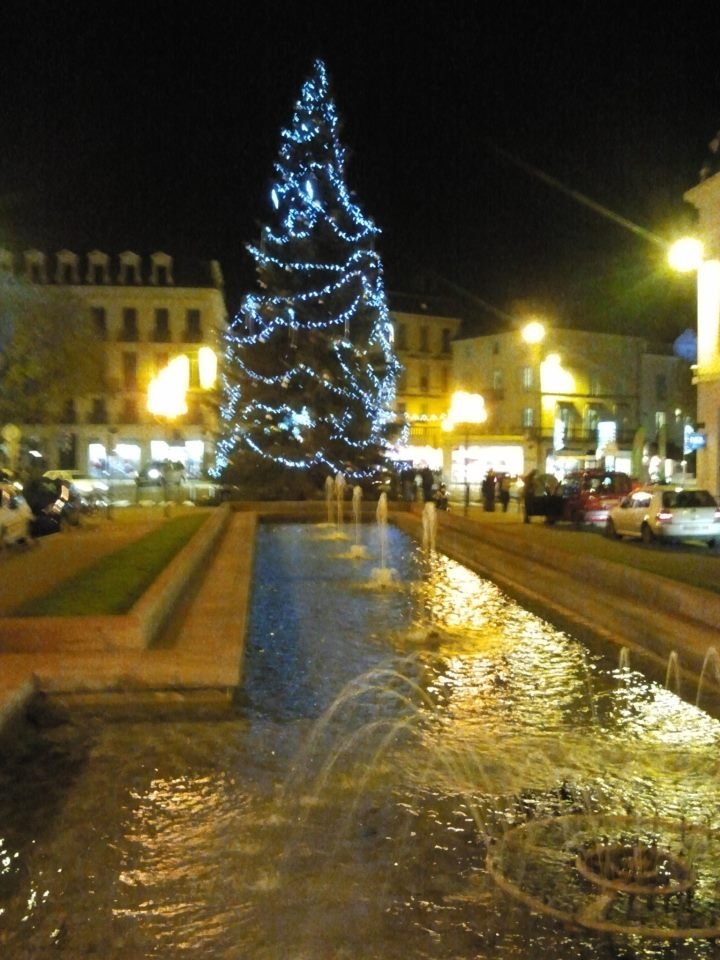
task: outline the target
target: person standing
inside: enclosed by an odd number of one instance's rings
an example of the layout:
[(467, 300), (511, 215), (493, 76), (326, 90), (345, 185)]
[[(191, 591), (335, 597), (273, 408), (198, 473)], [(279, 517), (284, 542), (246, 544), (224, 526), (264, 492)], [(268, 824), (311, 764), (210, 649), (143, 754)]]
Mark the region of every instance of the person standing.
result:
[(429, 466), (426, 465), (421, 472), (421, 480), (423, 496), (424, 503), (430, 502), (433, 498), (434, 477), (432, 471)]
[(538, 470), (533, 468), (523, 479), (524, 483), (523, 492), (524, 516), (524, 522), (529, 524), (531, 515), (532, 516), (538, 478)]
[(502, 511), (504, 513), (508, 511), (510, 500), (510, 496), (511, 482), (509, 474), (503, 473), (499, 479), (499, 495)]
[(482, 485), (482, 489), (484, 508), (487, 512), (494, 512), (495, 508), (496, 486), (496, 475), (493, 469), (489, 468)]

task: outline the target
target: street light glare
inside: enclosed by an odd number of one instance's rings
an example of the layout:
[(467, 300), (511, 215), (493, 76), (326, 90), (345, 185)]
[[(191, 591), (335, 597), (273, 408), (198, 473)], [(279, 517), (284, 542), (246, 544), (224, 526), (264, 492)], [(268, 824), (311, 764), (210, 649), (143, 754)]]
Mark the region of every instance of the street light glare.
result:
[(487, 413), (482, 395), (463, 391), (456, 391), (451, 397), (451, 406), (443, 426), (447, 430), (452, 430), (456, 425), (469, 424), (483, 424), (487, 419)]
[(147, 408), (151, 414), (172, 419), (187, 413), (186, 393), (189, 385), (189, 360), (187, 356), (181, 355), (174, 358), (169, 363), (148, 385), (148, 395)]
[(545, 327), (540, 321), (532, 320), (523, 327), (522, 334), (523, 340), (529, 344), (535, 344), (539, 343), (544, 339), (545, 333)]
[(702, 262), (704, 253), (702, 243), (698, 239), (691, 237), (685, 237), (672, 244), (668, 252), (668, 261), (671, 267), (679, 272), (690, 272), (698, 269)]

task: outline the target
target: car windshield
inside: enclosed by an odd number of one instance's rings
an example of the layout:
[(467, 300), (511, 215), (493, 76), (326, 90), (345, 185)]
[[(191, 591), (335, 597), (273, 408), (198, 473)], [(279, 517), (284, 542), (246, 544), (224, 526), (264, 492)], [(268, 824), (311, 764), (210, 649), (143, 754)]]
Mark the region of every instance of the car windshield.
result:
[(663, 507), (668, 508), (715, 508), (717, 504), (713, 496), (707, 490), (680, 490), (678, 491), (667, 491), (663, 493)]

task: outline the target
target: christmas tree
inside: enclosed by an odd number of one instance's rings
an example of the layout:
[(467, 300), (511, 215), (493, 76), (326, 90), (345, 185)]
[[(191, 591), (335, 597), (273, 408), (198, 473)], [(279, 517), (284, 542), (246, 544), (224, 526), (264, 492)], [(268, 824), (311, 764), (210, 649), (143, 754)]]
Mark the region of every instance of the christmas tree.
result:
[(259, 290), (246, 295), (227, 335), (224, 374), (225, 397), (221, 412), (225, 431), (219, 445), (220, 464), (238, 460), (238, 454), (268, 459), (284, 467), (310, 472), (317, 477), (341, 471), (351, 480), (370, 475), (382, 461), (392, 427), (392, 408), (399, 365), (392, 346), (392, 329), (382, 277), (382, 263), (374, 247), (379, 230), (351, 199), (345, 180), (344, 151), (338, 139), (338, 120), (324, 64), (317, 60), (312, 74), (303, 86), (289, 128), (283, 130), (270, 193), (270, 221), (263, 227), (259, 244), (247, 246), (255, 264)]

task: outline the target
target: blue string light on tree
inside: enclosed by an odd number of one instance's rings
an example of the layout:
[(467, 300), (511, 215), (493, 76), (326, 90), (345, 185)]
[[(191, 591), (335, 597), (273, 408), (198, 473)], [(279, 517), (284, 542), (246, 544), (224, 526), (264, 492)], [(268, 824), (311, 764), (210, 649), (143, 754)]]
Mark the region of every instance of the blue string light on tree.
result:
[(244, 451), (295, 469), (343, 472), (351, 478), (366, 475), (377, 466), (391, 439), (396, 382), (400, 369), (393, 347), (392, 330), (382, 276), (382, 262), (374, 247), (380, 231), (351, 199), (345, 180), (345, 154), (338, 137), (338, 120), (323, 62), (316, 61), (312, 74), (303, 85), (288, 128), (283, 130), (269, 195), (269, 222), (261, 229), (261, 242), (247, 246), (256, 268), (259, 291), (248, 293), (226, 336), (222, 417), (224, 433), (219, 445), (221, 465)]

